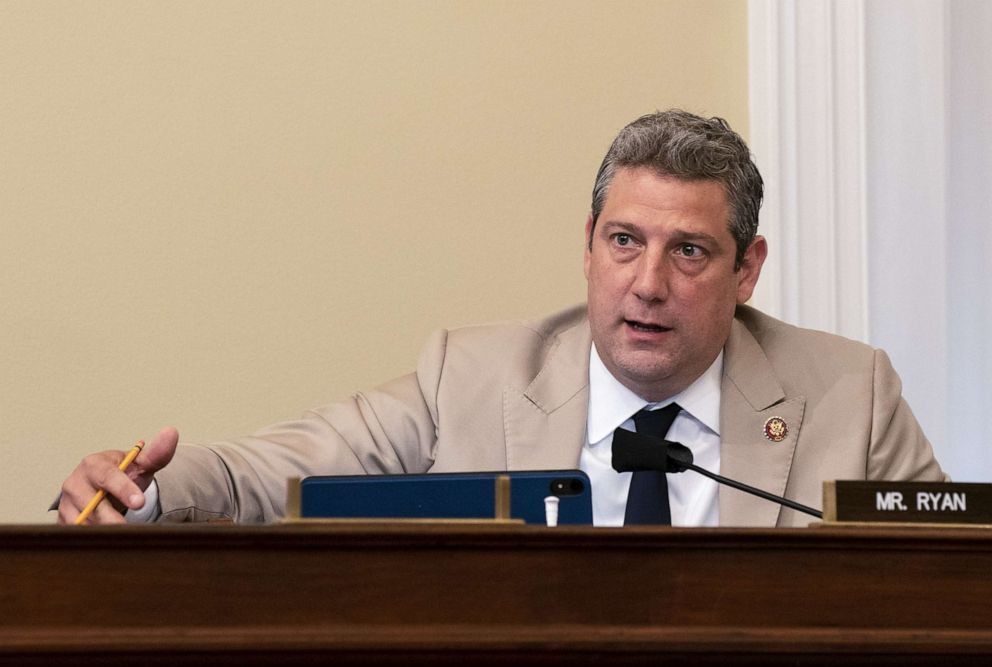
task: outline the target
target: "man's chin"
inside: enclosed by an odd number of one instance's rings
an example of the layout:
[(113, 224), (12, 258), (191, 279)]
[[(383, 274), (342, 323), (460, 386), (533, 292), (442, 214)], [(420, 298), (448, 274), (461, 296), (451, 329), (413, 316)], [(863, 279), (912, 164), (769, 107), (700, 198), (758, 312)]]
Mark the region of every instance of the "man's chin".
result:
[(660, 388), (669, 384), (673, 377), (673, 366), (669, 363), (662, 363), (657, 360), (646, 361), (634, 359), (621, 359), (616, 365), (618, 371), (624, 376), (616, 378), (627, 385), (634, 384), (639, 388), (639, 393), (645, 388)]

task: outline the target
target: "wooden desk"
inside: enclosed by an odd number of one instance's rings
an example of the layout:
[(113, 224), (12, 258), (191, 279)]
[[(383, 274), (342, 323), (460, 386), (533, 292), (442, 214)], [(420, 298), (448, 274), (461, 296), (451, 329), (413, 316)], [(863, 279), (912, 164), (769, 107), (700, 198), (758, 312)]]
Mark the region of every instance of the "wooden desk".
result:
[(0, 663), (45, 664), (308, 663), (400, 663), (565, 664), (794, 663), (985, 663), (992, 659), (992, 532), (976, 530), (897, 530), (815, 528), (800, 530), (543, 528), (503, 526), (308, 525), (248, 527), (198, 525), (108, 528), (0, 527)]

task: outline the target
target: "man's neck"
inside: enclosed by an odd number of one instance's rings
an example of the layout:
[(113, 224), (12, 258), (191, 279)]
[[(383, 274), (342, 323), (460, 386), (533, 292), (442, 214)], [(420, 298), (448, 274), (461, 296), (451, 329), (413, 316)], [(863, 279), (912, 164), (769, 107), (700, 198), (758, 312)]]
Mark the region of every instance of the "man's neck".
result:
[(720, 426), (719, 415), (724, 356), (722, 351), (708, 368), (693, 382), (681, 392), (658, 401), (652, 401), (636, 393), (613, 376), (602, 361), (593, 344), (590, 354), (589, 386), (590, 408), (587, 425), (589, 442), (597, 442), (615, 429), (622, 422), (647, 405), (663, 405), (673, 400), (718, 435)]

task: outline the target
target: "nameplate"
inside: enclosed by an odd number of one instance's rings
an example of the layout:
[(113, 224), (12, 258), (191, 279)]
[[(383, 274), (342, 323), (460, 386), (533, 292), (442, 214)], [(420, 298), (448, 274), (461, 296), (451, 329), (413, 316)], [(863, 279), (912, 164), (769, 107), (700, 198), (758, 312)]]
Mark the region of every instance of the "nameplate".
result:
[(854, 481), (839, 481), (824, 482), (824, 522), (910, 523), (917, 524), (977, 524), (992, 525), (992, 484), (967, 483)]

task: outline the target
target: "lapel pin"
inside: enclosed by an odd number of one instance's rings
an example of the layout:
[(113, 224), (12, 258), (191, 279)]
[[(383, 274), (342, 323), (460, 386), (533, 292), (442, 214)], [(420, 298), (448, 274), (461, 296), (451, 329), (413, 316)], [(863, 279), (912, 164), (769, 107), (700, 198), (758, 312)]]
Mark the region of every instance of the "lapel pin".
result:
[(768, 419), (764, 425), (764, 434), (767, 439), (773, 442), (780, 442), (784, 440), (788, 434), (788, 427), (786, 422), (781, 417), (775, 416)]

